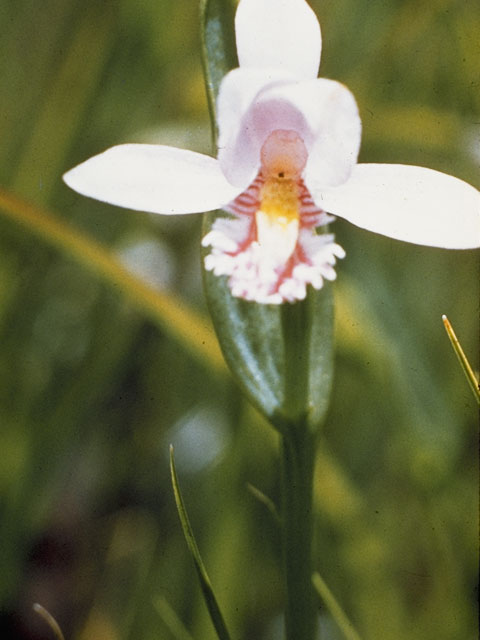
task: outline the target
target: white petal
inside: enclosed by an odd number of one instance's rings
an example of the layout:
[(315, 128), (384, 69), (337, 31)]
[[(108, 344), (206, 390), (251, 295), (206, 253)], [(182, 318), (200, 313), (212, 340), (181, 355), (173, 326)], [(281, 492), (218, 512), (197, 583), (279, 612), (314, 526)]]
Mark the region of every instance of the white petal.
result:
[(321, 49), (321, 36), (318, 21), (313, 11), (304, 0), (240, 0), (235, 19), (237, 49), (240, 67), (265, 67), (274, 68), (291, 73), (298, 79), (317, 78)]
[(355, 98), (349, 90), (341, 83), (326, 79), (319, 79), (299, 84), (297, 88), (290, 86), (283, 91), (284, 97), (302, 113), (313, 137), (305, 140), (309, 154), (304, 176), (308, 189), (311, 184), (329, 186), (341, 184), (346, 181), (356, 164), (361, 142), (361, 122)]
[(119, 206), (142, 211), (165, 214), (195, 213), (217, 209), (226, 204), (239, 194), (239, 190), (228, 183), (220, 169), (217, 161), (211, 157), (190, 151), (157, 145), (135, 144), (126, 144), (113, 147), (77, 166), (64, 175), (65, 182), (73, 189), (84, 195)]
[[(361, 125), (357, 107), (352, 94), (341, 84), (331, 80), (319, 79), (301, 82), (292, 82), (281, 76), (273, 77), (272, 73), (268, 72), (269, 85), (265, 77), (261, 87), (262, 74), (258, 70), (240, 69), (228, 75), (222, 83), (219, 100), (219, 115), (220, 137), (219, 161), (228, 181), (240, 187), (245, 187), (253, 179), (260, 166), (260, 150), (267, 137), (276, 129), (295, 130), (302, 138), (309, 153), (305, 176), (308, 188), (311, 179), (316, 185), (325, 186), (335, 185), (346, 181), (356, 161), (360, 144)], [(252, 88), (244, 102), (241, 98), (243, 85)]]
[(365, 229), (397, 239), (417, 244), (455, 249), (466, 249), (480, 246), (480, 193), (472, 186), (454, 177), (433, 170), (415, 166), (376, 164), (359, 164), (354, 170), (349, 180), (343, 185), (334, 189), (318, 190), (312, 194), (318, 206)]

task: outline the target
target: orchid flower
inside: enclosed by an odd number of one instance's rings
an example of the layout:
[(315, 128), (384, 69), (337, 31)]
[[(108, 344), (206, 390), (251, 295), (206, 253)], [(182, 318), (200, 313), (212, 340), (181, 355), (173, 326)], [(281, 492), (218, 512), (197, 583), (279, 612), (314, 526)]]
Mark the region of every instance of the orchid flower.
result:
[(194, 213), (223, 209), (230, 217), (219, 218), (201, 243), (211, 251), (205, 258), (205, 268), (228, 278), (232, 294), (254, 302), (276, 304), (304, 299), (309, 284), (318, 289), (335, 277), (334, 263), (346, 254), (330, 234), (317, 232), (337, 215), (364, 229), (412, 243), (455, 249), (480, 247), (480, 192), (455, 177), (422, 167), (385, 164), (357, 164), (361, 135), (361, 123), (355, 99), (347, 88), (334, 80), (317, 78), (321, 49), (321, 32), (316, 16), (305, 0), (240, 0), (235, 19), (236, 41), (240, 67), (227, 74), (221, 83), (217, 104), (219, 136), (217, 158), (166, 146), (135, 144), (115, 146), (72, 169), (64, 177), (66, 183), (81, 194), (127, 208), (168, 215)]

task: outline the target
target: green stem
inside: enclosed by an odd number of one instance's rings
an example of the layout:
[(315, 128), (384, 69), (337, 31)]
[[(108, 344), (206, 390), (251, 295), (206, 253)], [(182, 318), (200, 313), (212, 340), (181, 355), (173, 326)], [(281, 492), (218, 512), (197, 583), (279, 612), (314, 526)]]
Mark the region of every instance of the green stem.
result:
[(316, 636), (317, 618), (315, 597), (312, 581), (312, 554), (313, 520), (312, 492), (316, 437), (308, 425), (310, 368), (309, 363), (309, 350), (311, 326), (309, 310), (309, 300), (291, 305), (287, 304), (282, 307), (282, 326), (285, 348), (284, 424), (282, 430), (283, 476), (283, 535), (286, 593), (286, 640), (313, 640)]
[(286, 590), (286, 640), (313, 640), (316, 636), (317, 610), (312, 582), (312, 554), (313, 520), (312, 491), (315, 450), (314, 439), (306, 427), (302, 428), (294, 427), (282, 437), (283, 463), (283, 535)]
[(311, 324), (308, 299), (294, 304), (284, 304), (282, 308), (282, 328), (285, 352), (285, 376), (284, 399), (284, 413), (287, 420), (295, 423), (294, 428), (302, 428), (308, 411), (309, 379), (309, 351)]

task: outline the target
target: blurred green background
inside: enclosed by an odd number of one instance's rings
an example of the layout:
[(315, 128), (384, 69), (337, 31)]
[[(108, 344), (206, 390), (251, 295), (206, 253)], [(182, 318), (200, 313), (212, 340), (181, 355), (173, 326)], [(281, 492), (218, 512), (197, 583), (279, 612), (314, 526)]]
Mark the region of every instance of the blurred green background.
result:
[[(67, 638), (82, 640), (187, 639), (186, 632), (175, 628), (175, 613), (195, 639), (214, 638), (180, 528), (168, 476), (168, 443), (174, 442), (184, 498), (217, 594), (235, 638), (281, 638), (282, 589), (279, 535), (271, 515), (246, 489), (250, 482), (278, 502), (279, 466), (276, 435), (240, 397), (237, 388), (213, 356), (200, 356), (162, 320), (162, 310), (149, 317), (135, 295), (123, 295), (122, 283), (100, 277), (81, 260), (37, 234), (0, 204), (0, 629), (2, 638), (48, 638), (52, 633), (30, 609), (38, 601), (57, 618)], [(333, 397), (318, 456), (315, 490), (317, 567), (365, 640), (467, 640), (477, 637), (477, 582), (478, 482), (476, 405), (442, 327), (441, 314), (446, 312), (478, 372), (478, 254), (411, 246), (370, 234), (338, 220), (334, 229), (348, 256), (338, 267), (336, 372)], [(63, 171), (118, 142), (159, 142), (209, 152), (210, 134), (201, 68), (197, 5), (194, 0), (1, 0), (0, 9), (0, 189), (54, 213), (61, 221), (109, 248), (122, 263), (152, 287), (180, 299), (196, 313), (189, 336), (200, 344), (209, 328), (202, 293), (199, 258), (200, 216), (169, 218), (123, 210), (78, 196), (61, 183)], [(311, 0), (324, 32), (321, 74), (345, 82), (357, 97), (364, 125), (362, 161), (417, 163), (451, 173), (480, 187), (480, 5), (474, 0)], [(327, 610), (322, 611), (323, 640), (342, 638)]]

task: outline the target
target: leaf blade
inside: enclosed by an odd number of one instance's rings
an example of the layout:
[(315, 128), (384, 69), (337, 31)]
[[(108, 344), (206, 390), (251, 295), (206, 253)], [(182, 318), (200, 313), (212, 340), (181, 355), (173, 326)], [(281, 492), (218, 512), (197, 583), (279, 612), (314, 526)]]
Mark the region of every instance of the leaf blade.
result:
[(101, 280), (122, 294), (165, 332), (180, 343), (189, 353), (218, 374), (223, 375), (227, 372), (216, 339), (202, 315), (189, 308), (172, 294), (157, 291), (127, 270), (109, 250), (47, 210), (23, 200), (7, 191), (0, 189), (0, 212), (17, 225), (21, 225), (43, 241), (57, 249), (91, 271)]
[(213, 625), (216, 631), (219, 640), (230, 640), (230, 636), (227, 629), (225, 622), (214, 594), (212, 586), (198, 548), (188, 516), (179, 485), (175, 464), (173, 448), (174, 447), (170, 446), (170, 468), (172, 483), (176, 505), (184, 536), (189, 550), (192, 556), (204, 599)]
[(222, 78), (232, 69), (238, 66), (235, 44), (234, 21), (234, 9), (231, 0), (202, 0), (200, 6), (202, 49), (202, 58), (208, 103), (212, 127), (212, 138), (215, 147), (218, 131), (216, 121), (216, 101)]
[(478, 403), (480, 404), (480, 385), (458, 339), (452, 326), (446, 315), (442, 315), (442, 320), (447, 334), (467, 380), (472, 391)]
[(318, 572), (313, 573), (312, 582), (318, 595), (323, 601), (343, 634), (346, 640), (361, 640), (360, 636), (344, 611), (331, 591)]
[[(306, 300), (292, 305), (265, 305), (244, 301), (231, 295), (226, 278), (216, 276), (203, 269), (205, 296), (224, 358), (237, 382), (249, 400), (279, 431), (283, 431), (289, 423), (300, 420), (312, 431), (317, 431), (322, 423), (328, 407), (333, 375), (333, 298), (332, 285), (326, 282), (320, 291), (310, 289)], [(304, 335), (295, 330), (285, 333), (281, 315), (305, 305), (305, 313), (309, 318)], [(303, 364), (306, 376), (290, 368), (296, 351), (304, 353)], [(208, 232), (214, 221), (212, 214), (206, 214), (204, 221), (204, 233)], [(294, 401), (297, 392), (304, 398), (300, 406)], [(298, 389), (304, 380), (306, 388)]]
[(188, 631), (180, 619), (175, 611), (166, 598), (160, 596), (154, 600), (154, 606), (163, 622), (169, 631), (176, 640), (194, 640), (192, 635)]

